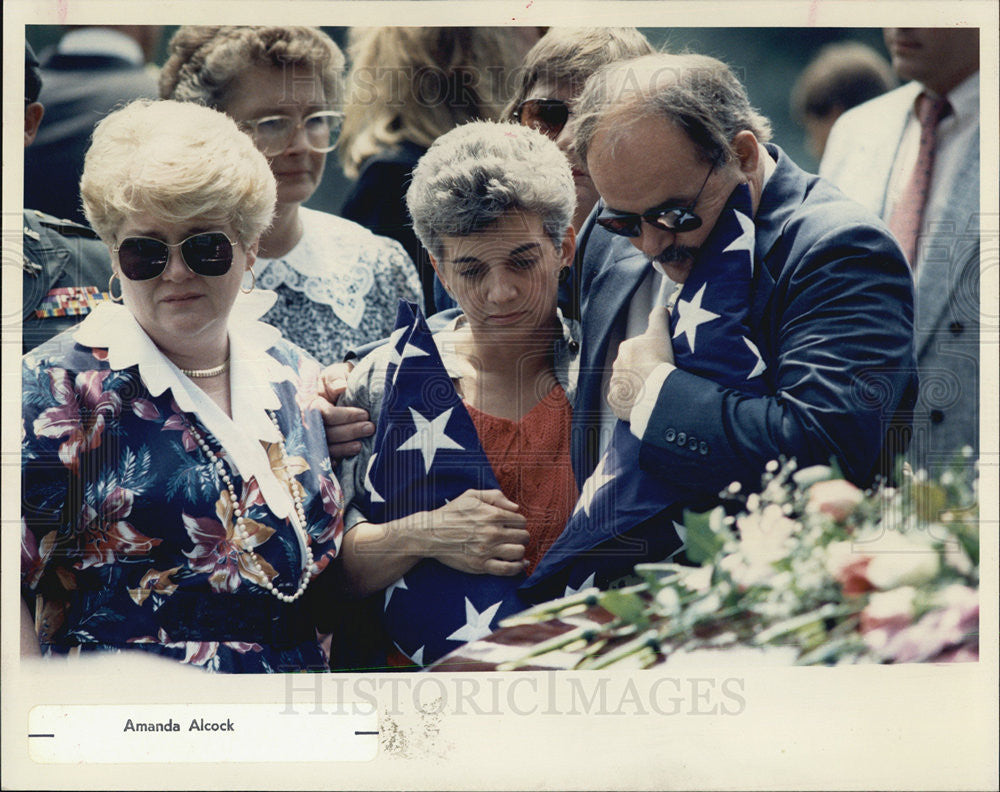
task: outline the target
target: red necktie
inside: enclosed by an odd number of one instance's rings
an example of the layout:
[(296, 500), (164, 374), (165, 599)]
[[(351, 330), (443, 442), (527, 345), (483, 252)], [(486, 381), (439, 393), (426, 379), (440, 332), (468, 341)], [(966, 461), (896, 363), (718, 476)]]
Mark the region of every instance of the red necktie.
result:
[(934, 98), (922, 92), (916, 100), (916, 113), (921, 125), (921, 130), (918, 157), (913, 172), (892, 213), (888, 226), (899, 242), (912, 268), (916, 268), (917, 239), (921, 229), (929, 190), (935, 155), (937, 125), (951, 110), (948, 100), (943, 97)]

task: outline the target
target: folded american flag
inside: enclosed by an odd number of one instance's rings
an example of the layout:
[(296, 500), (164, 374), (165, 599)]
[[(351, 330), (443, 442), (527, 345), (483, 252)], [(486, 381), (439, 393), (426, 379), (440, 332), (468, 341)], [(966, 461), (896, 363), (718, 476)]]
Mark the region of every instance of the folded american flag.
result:
[[(397, 314), (396, 329), (389, 340), (395, 350), (386, 375), (384, 395), (367, 476), (363, 510), (372, 523), (382, 523), (417, 512), (437, 509), (470, 489), (500, 489), (470, 417), (457, 394), (422, 315), (413, 304), (401, 301)], [(499, 620), (526, 607), (516, 593), (525, 576), (505, 577), (464, 573), (432, 559), (424, 559), (385, 590), (383, 613), (386, 631), (399, 650), (419, 665), (426, 665), (466, 642), (486, 636), (495, 629)]]
[[(592, 585), (605, 586), (640, 562), (662, 559), (682, 546), (673, 521), (681, 519), (685, 498), (666, 483), (641, 471), (638, 464), (640, 442), (619, 420), (606, 453), (582, 489), (580, 500), (566, 529), (540, 561), (530, 578), (466, 574), (427, 558), (385, 590), (383, 613), (386, 630), (398, 649), (419, 665), (426, 665), (468, 641), (485, 637), (506, 617), (542, 598), (566, 594)], [(361, 508), (372, 522), (383, 523), (415, 512), (436, 509), (470, 489), (499, 489), (470, 418), (454, 388), (421, 313), (413, 304), (401, 302), (391, 343), (395, 354), (387, 370), (384, 396)], [(676, 366), (748, 393), (764, 393), (764, 364), (745, 327), (753, 271), (754, 236), (749, 191), (742, 185), (732, 194), (682, 290), (670, 320)]]
[[(628, 424), (618, 420), (606, 452), (581, 489), (581, 497), (564, 532), (543, 557), (522, 589), (522, 596), (563, 596), (593, 585), (604, 587), (630, 571), (636, 563), (663, 560), (683, 546), (679, 530), (686, 496), (662, 479), (644, 472), (638, 464), (641, 442), (633, 435)], [(706, 241), (669, 317), (675, 364), (679, 368), (752, 395), (766, 392), (765, 367), (757, 346), (750, 339), (746, 322), (754, 270), (754, 231), (750, 194), (746, 185), (740, 185), (733, 193)], [(698, 451), (696, 438), (685, 441), (678, 435), (676, 442), (692, 442), (691, 451)]]

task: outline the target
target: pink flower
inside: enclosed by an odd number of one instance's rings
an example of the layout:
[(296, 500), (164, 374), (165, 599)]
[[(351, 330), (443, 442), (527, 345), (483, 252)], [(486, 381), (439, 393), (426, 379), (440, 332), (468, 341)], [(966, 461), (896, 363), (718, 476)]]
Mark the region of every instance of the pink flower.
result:
[(864, 500), (864, 493), (852, 484), (844, 480), (828, 480), (818, 482), (809, 488), (808, 495), (807, 512), (813, 513), (828, 514), (835, 522), (844, 523)]
[(87, 371), (77, 374), (74, 381), (65, 369), (52, 368), (48, 372), (51, 383), (51, 392), (60, 406), (46, 409), (34, 420), (33, 429), (36, 436), (56, 439), (68, 436), (59, 448), (59, 456), (64, 465), (76, 471), (81, 452), (95, 448), (101, 444), (101, 437), (107, 421), (118, 416), (121, 409), (121, 400), (117, 392), (103, 392), (103, 384), (111, 371)]
[(834, 542), (828, 547), (826, 565), (827, 569), (834, 579), (841, 584), (842, 590), (846, 596), (857, 596), (875, 588), (868, 578), (867, 571), (872, 559), (870, 555), (858, 553), (854, 550), (851, 542)]
[(335, 539), (343, 531), (343, 515), (342, 510), (343, 494), (338, 482), (330, 477), (320, 475), (318, 477), (320, 488), (320, 494), (324, 510), (331, 517), (323, 530), (316, 538), (317, 542), (324, 543)]
[(192, 551), (185, 551), (185, 555), (191, 560), (190, 567), (197, 572), (209, 573), (209, 583), (214, 591), (233, 593), (238, 589), (242, 578), (246, 578), (260, 585), (267, 579), (273, 579), (277, 573), (265, 560), (259, 558), (260, 574), (250, 564), (250, 552), (264, 542), (274, 533), (274, 529), (249, 519), (243, 518), (248, 537), (245, 542), (235, 535), (233, 511), (229, 491), (223, 491), (216, 505), (218, 521), (207, 518), (194, 518), (184, 513), (181, 517), (190, 539), (196, 545)]
[(884, 642), (913, 623), (914, 613), (914, 599), (917, 591), (912, 587), (902, 587), (888, 592), (877, 592), (871, 595), (868, 604), (861, 612), (859, 629), (861, 633), (869, 633), (875, 630), (881, 630), (884, 634)]
[(236, 642), (196, 641), (171, 641), (167, 633), (161, 627), (156, 637), (150, 636), (130, 639), (131, 643), (149, 644), (154, 643), (167, 648), (181, 648), (185, 649), (185, 655), (181, 662), (197, 666), (204, 666), (216, 656), (220, 645), (227, 647), (241, 654), (245, 654), (250, 651), (259, 652), (263, 649), (260, 644), (248, 642)]
[(77, 532), (83, 535), (83, 558), (74, 565), (78, 569), (112, 563), (120, 556), (148, 554), (152, 548), (160, 544), (162, 539), (151, 538), (139, 532), (124, 518), (130, 515), (133, 503), (133, 493), (117, 486), (105, 499), (98, 512), (87, 502), (82, 507), (76, 526)]
[(171, 407), (172, 413), (163, 424), (162, 430), (174, 430), (182, 432), (181, 439), (182, 445), (186, 452), (190, 453), (197, 449), (198, 445), (190, 429), (190, 425), (178, 406), (175, 401), (171, 400)]

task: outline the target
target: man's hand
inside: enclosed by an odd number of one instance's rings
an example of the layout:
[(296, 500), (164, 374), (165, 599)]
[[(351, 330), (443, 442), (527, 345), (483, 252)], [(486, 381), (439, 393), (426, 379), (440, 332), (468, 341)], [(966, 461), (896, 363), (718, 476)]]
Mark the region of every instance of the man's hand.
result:
[(331, 460), (335, 462), (356, 455), (361, 449), (360, 439), (373, 435), (376, 426), (369, 420), (369, 414), (361, 408), (338, 406), (338, 401), (346, 389), (346, 379), (354, 365), (350, 363), (338, 363), (325, 368), (320, 376), (317, 397), (311, 406), (319, 410), (323, 419)]
[(669, 326), (669, 314), (666, 306), (655, 306), (650, 313), (646, 330), (639, 336), (623, 341), (619, 346), (617, 358), (614, 362), (607, 400), (612, 411), (620, 420), (629, 421), (632, 409), (641, 396), (645, 381), (660, 364), (674, 362)]

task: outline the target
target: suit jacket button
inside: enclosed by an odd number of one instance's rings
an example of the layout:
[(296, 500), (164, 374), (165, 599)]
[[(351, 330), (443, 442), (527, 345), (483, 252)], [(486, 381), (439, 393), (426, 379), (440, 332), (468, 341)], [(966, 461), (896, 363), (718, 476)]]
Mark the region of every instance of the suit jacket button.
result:
[(668, 442), (672, 442), (675, 440), (676, 434), (675, 430), (672, 428), (668, 428), (664, 433), (664, 439)]
[(941, 410), (935, 409), (930, 411), (930, 419), (933, 424), (939, 424), (943, 422), (944, 418), (944, 414)]
[(701, 441), (698, 445), (698, 450), (701, 455), (707, 455), (709, 450), (707, 442)]
[(698, 442), (696, 438), (692, 437), (688, 441), (688, 449), (695, 452), (698, 448)]
[(687, 441), (687, 436), (685, 432), (678, 432), (676, 441), (679, 446), (684, 446)]
[(964, 330), (964, 325), (960, 322), (956, 320), (950, 323), (948, 327), (949, 331), (954, 335), (960, 335)]
[(568, 348), (571, 353), (576, 354), (579, 349), (579, 343), (575, 340), (571, 340), (568, 344)]

